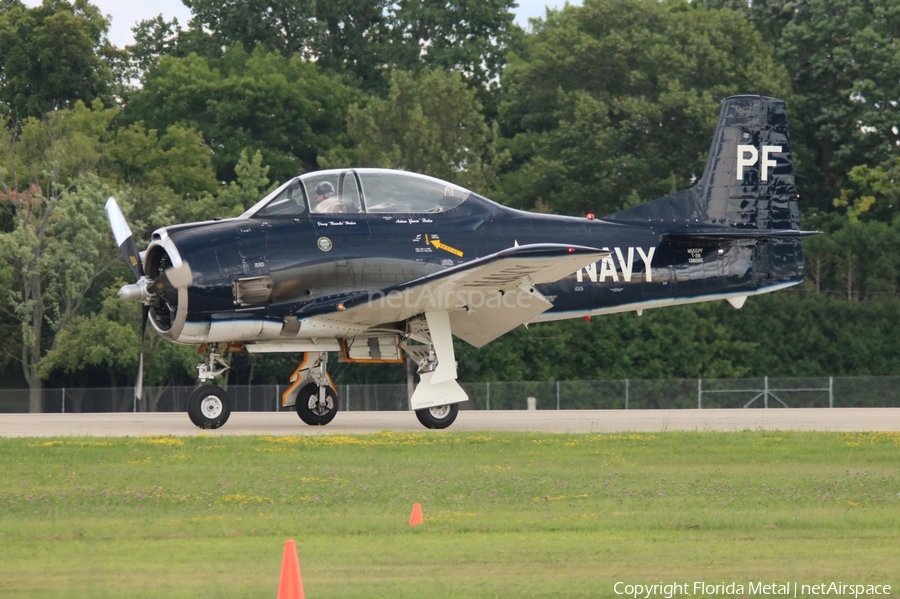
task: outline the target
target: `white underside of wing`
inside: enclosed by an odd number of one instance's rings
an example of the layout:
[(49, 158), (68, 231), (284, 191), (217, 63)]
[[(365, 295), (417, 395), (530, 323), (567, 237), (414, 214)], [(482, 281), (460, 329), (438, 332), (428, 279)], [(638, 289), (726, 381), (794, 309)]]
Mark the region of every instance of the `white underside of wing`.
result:
[(345, 311), (329, 314), (328, 318), (363, 325), (375, 326), (383, 323), (400, 322), (427, 311), (445, 311), (449, 313), (450, 326), (454, 335), (479, 348), (516, 327), (530, 321), (552, 307), (552, 303), (535, 289), (534, 285), (554, 282), (606, 257), (609, 252), (587, 248), (572, 249), (570, 254), (567, 247), (547, 244), (517, 247), (413, 281), (399, 289), (387, 293), (374, 291), (364, 303), (355, 305)]

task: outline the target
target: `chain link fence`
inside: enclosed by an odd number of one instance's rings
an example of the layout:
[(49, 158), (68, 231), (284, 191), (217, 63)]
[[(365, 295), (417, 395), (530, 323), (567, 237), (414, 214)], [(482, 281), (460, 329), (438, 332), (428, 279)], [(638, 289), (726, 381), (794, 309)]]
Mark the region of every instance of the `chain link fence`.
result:
[[(531, 397), (536, 409), (651, 409), (758, 408), (900, 407), (900, 377), (852, 377), (774, 378), (763, 377), (742, 379), (684, 379), (474, 383), (462, 383), (470, 399), (461, 405), (461, 409), (525, 410)], [(69, 413), (92, 412), (182, 412), (187, 410), (187, 403), (193, 387), (147, 387), (141, 402), (135, 401), (133, 388), (43, 389), (41, 403), (44, 412)], [(341, 409), (352, 411), (395, 411), (408, 409), (408, 388), (406, 384), (390, 385), (336, 385)], [(280, 398), (286, 387), (277, 385), (232, 386), (228, 390), (234, 411), (273, 411), (281, 409)], [(28, 412), (30, 391), (26, 389), (0, 389), (0, 413)]]

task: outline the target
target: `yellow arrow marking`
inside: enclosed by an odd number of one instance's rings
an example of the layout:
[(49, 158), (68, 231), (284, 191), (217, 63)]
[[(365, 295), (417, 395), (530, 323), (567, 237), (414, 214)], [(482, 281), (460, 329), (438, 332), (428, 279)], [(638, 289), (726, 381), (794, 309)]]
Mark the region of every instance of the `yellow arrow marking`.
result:
[(426, 244), (430, 244), (436, 248), (446, 251), (459, 257), (463, 257), (463, 252), (459, 250), (442, 243), (440, 241), (431, 239), (426, 235)]

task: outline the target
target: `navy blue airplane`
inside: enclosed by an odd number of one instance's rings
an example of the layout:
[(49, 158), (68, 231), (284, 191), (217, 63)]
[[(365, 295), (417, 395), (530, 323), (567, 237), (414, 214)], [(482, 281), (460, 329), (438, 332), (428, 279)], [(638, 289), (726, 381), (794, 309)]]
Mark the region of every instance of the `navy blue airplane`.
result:
[(224, 389), (207, 383), (228, 368), (221, 355), (237, 347), (246, 352), (293, 352), (304, 356), (281, 400), (283, 406), (295, 406), (300, 418), (309, 425), (327, 425), (338, 411), (337, 396), (326, 369), (330, 351), (346, 362), (402, 362), (404, 351), (417, 363), (420, 380), (409, 402), (422, 425), (432, 428), (449, 427), (467, 396), (458, 383), (452, 335), (478, 348), (522, 324), (720, 300), (740, 309), (747, 297), (799, 284), (805, 276), (801, 237), (815, 232), (801, 230), (785, 104), (782, 100), (745, 94), (724, 100), (704, 172), (691, 188), (599, 219), (530, 213), (505, 207), (451, 183), (409, 172), (370, 168), (322, 170), (291, 179), (236, 218), (163, 227), (154, 232), (147, 250), (141, 253), (114, 198), (107, 203), (107, 213), (118, 245), (138, 281), (121, 288), (119, 296), (144, 304), (142, 331), (147, 321), (164, 338), (177, 343), (204, 345), (205, 357), (198, 367), (200, 384), (189, 401), (189, 417), (199, 428), (219, 428), (230, 416), (230, 400)]

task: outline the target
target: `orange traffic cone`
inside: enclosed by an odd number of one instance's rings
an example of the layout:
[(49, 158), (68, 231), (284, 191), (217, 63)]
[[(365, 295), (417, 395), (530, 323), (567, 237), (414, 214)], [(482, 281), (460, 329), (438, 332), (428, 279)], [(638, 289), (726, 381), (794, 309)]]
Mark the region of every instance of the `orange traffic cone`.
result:
[(298, 559), (294, 540), (287, 540), (285, 543), (279, 588), (278, 591), (277, 599), (305, 599), (302, 584)]
[(421, 506), (419, 503), (415, 503), (412, 510), (409, 523), (410, 526), (414, 526), (423, 524), (423, 520)]

